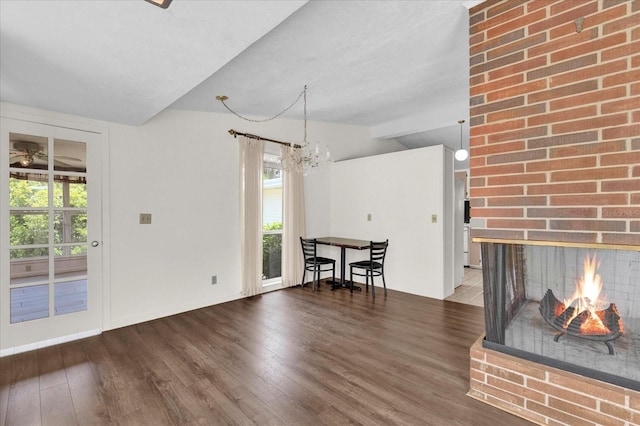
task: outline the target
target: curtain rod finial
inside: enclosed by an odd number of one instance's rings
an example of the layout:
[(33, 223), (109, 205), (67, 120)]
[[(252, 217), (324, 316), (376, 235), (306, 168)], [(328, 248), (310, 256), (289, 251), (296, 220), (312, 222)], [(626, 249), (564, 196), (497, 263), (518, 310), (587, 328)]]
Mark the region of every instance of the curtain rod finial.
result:
[(233, 136), (236, 137), (237, 137), (237, 136), (236, 132), (237, 133), (234, 129), (230, 129), (229, 131), (228, 129), (228, 133)]

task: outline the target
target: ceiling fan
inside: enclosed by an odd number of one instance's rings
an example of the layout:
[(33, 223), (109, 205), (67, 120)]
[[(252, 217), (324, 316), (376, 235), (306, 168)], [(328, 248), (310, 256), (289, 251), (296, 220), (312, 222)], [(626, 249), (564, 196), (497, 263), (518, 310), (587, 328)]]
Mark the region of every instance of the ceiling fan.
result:
[[(25, 168), (33, 165), (34, 163), (46, 166), (48, 159), (48, 154), (41, 149), (41, 145), (35, 142), (27, 141), (13, 141), (13, 147), (9, 153), (9, 164)], [(73, 168), (76, 167), (64, 161), (80, 162), (80, 164), (83, 160), (74, 157), (54, 155), (54, 165), (61, 167), (68, 167)]]
[(168, 8), (172, 0), (146, 0), (146, 1), (164, 9)]

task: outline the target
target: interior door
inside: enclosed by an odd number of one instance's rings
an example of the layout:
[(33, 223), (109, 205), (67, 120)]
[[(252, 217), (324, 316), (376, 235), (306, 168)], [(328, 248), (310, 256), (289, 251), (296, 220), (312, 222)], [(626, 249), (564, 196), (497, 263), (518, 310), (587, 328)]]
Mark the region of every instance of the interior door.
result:
[(30, 122), (3, 118), (1, 123), (0, 156), (0, 174), (2, 178), (0, 192), (0, 215), (2, 223), (0, 234), (0, 349), (4, 350), (46, 342), (52, 343), (99, 332), (101, 328), (102, 311), (101, 185), (100, 134)]

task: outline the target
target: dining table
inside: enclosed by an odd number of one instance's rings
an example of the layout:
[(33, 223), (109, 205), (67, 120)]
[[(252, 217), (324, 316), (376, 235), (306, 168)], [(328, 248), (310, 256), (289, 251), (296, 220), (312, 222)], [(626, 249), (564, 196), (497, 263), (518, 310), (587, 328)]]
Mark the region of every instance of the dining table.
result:
[[(329, 281), (331, 284), (333, 290), (340, 288), (350, 288), (351, 283), (345, 279), (346, 259), (346, 249), (361, 250), (369, 249), (372, 241), (340, 237), (323, 237), (315, 239), (317, 244), (338, 247), (341, 249), (341, 254), (340, 277), (339, 281)], [(361, 287), (357, 286), (353, 286), (353, 290), (361, 290)]]

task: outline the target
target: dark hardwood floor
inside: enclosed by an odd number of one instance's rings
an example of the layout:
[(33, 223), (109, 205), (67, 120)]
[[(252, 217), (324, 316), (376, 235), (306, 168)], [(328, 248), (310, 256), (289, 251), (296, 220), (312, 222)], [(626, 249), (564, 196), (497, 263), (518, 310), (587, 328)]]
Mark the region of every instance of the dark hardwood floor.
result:
[(79, 425), (102, 424), (144, 425), (184, 424), (293, 425), (527, 425), (531, 423), (467, 397), (469, 378), (469, 347), (483, 331), (483, 308), (451, 302), (435, 300), (390, 290), (386, 299), (379, 288), (375, 302), (366, 292), (350, 294), (347, 290), (330, 291), (324, 284), (319, 291), (298, 287), (218, 305), (107, 332), (99, 336), (0, 359), (0, 425)]

